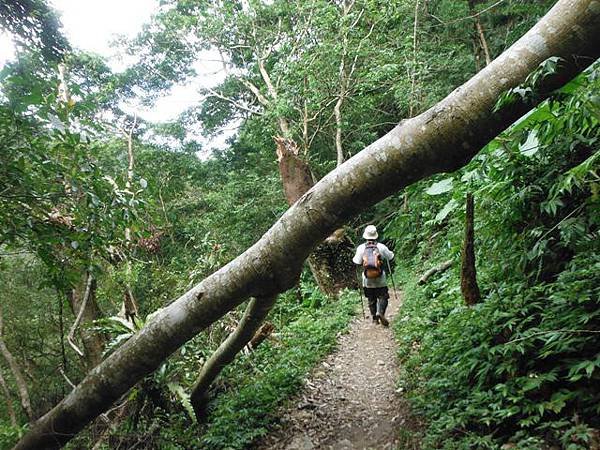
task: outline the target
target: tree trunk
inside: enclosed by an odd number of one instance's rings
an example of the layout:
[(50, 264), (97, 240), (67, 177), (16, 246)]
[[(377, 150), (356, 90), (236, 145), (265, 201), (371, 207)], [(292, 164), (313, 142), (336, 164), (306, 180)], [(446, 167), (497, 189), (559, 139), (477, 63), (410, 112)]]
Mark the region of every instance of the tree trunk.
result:
[[(58, 405), (35, 423), (14, 449), (57, 448), (67, 442), (81, 429), (145, 376), (154, 371), (167, 357), (199, 332), (249, 297), (270, 297), (293, 287), (298, 279), (304, 260), (316, 245), (355, 215), (408, 185), (436, 173), (453, 171), (469, 162), (486, 143), (545, 98), (555, 89), (563, 85), (600, 57), (600, 4), (598, 0), (560, 0), (536, 26), (493, 62), (435, 106), (416, 117), (407, 120), (327, 175), (299, 200), (252, 246), (241, 255), (194, 287), (147, 322), (146, 326), (96, 368)], [(503, 92), (518, 85), (545, 60), (553, 55), (564, 59), (556, 73), (541, 79), (533, 100), (528, 103), (521, 99), (495, 110), (496, 101)]]
[(22, 407), (30, 420), (32, 420), (34, 415), (32, 408), (28, 388), (20, 367), (17, 361), (7, 347), (3, 338), (3, 320), (2, 309), (0, 306), (0, 352), (4, 357), (14, 378), (18, 391)]
[(206, 401), (206, 395), (209, 387), (226, 365), (233, 361), (238, 352), (242, 350), (250, 341), (268, 314), (275, 302), (276, 296), (261, 298), (255, 298), (251, 299), (247, 307), (241, 320), (236, 328), (211, 356), (209, 360), (204, 364), (192, 390), (191, 398), (191, 402), (198, 420), (201, 421), (204, 414), (204, 408)]
[(248, 344), (249, 350), (254, 350), (265, 340), (272, 334), (275, 329), (274, 325), (270, 322), (265, 322), (256, 332)]
[(462, 252), (461, 275), (461, 291), (467, 305), (472, 306), (480, 301), (480, 293), (476, 278), (475, 254), (474, 249), (474, 202), (472, 193), (468, 192), (466, 199), (465, 234)]
[[(351, 259), (353, 255), (350, 242), (346, 239), (344, 230), (340, 228), (330, 235), (325, 241), (318, 245), (308, 259), (308, 263), (312, 273), (321, 291), (327, 295), (336, 296), (340, 290), (352, 285), (354, 268)], [(299, 149), (293, 140), (280, 137), (276, 137), (278, 164), (287, 201), (291, 207), (297, 200), (314, 186), (312, 175), (309, 167), (298, 155)]]
[(94, 320), (101, 319), (102, 315), (96, 300), (96, 281), (92, 279), (87, 300), (84, 304), (86, 290), (87, 272), (86, 277), (82, 277), (80, 284), (71, 290), (67, 296), (73, 313), (77, 317), (81, 312), (80, 335), (83, 343), (84, 353), (83, 357), (87, 368), (91, 369), (97, 365), (102, 361), (102, 355), (105, 344), (105, 338), (100, 334), (90, 330)]
[(14, 410), (10, 393), (6, 382), (3, 376), (1, 368), (0, 369), (0, 386), (5, 397), (6, 403), (7, 412), (9, 416), (10, 420), (11, 426), (15, 427), (18, 425), (16, 415)]
[(491, 58), (488, 44), (487, 43), (479, 15), (475, 11), (475, 0), (468, 0), (469, 13), (474, 19), (474, 25), (475, 35), (473, 41), (474, 45), (474, 49), (477, 69), (479, 69), (478, 65), (479, 55), (479, 49), (483, 53), (486, 65), (489, 65), (491, 62)]
[[(125, 287), (124, 298), (122, 306), (123, 315), (126, 320), (130, 320), (133, 324), (138, 312), (137, 303), (133, 294), (131, 283), (132, 273), (130, 257), (129, 253), (131, 249), (132, 240), (130, 227), (126, 227), (125, 232), (125, 244), (127, 248), (125, 275)], [(134, 115), (134, 119), (133, 123), (128, 131), (122, 130), (127, 140), (128, 158), (128, 162), (126, 186), (126, 190), (132, 192), (132, 185), (134, 174), (134, 167), (135, 163), (133, 141), (133, 134), (137, 125), (137, 115)]]
[(411, 76), (411, 86), (409, 98), (409, 117), (413, 117), (418, 105), (418, 100), (414, 97), (416, 96), (417, 76), (417, 69), (418, 31), (418, 23), (420, 0), (416, 0), (415, 5), (414, 19), (413, 28), (413, 56)]

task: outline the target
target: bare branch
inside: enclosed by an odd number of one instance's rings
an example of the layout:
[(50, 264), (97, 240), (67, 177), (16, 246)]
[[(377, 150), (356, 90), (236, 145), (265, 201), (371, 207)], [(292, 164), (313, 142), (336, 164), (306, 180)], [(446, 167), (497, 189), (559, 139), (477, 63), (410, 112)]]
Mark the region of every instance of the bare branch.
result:
[(69, 331), (67, 338), (68, 343), (73, 349), (80, 357), (84, 357), (84, 353), (76, 344), (74, 340), (74, 336), (77, 329), (82, 320), (85, 309), (90, 295), (92, 282), (93, 280), (92, 276), (88, 271), (84, 295), (75, 321), (72, 325)]
[(218, 98), (229, 103), (237, 109), (247, 112), (254, 115), (263, 115), (264, 113), (260, 111), (255, 110), (246, 106), (235, 100), (230, 98), (223, 95), (211, 88), (208, 88), (207, 91), (212, 97)]

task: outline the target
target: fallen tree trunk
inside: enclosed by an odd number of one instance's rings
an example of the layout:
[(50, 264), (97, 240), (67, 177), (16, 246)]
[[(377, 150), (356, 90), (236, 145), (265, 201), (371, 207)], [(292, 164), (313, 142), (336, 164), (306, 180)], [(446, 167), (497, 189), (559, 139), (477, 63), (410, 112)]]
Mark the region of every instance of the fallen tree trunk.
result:
[(422, 275), (422, 277), (418, 280), (417, 285), (421, 285), (425, 284), (432, 275), (445, 271), (452, 266), (453, 262), (453, 260), (448, 260), (444, 262), (443, 262), (439, 265), (430, 269)]
[[(435, 173), (452, 171), (466, 164), (487, 142), (546, 97), (596, 60), (600, 54), (600, 0), (560, 0), (536, 26), (492, 63), (438, 104), (420, 115), (404, 122), (326, 176), (292, 206), (261, 239), (240, 256), (204, 280), (159, 313), (117, 351), (90, 372), (78, 386), (52, 410), (38, 420), (16, 445), (16, 449), (59, 448), (142, 378), (156, 369), (162, 361), (193, 336), (249, 297), (271, 297), (292, 287), (297, 281), (303, 262), (315, 246), (354, 215), (408, 185)], [(553, 55), (564, 59), (557, 72), (542, 79), (531, 102), (519, 98), (495, 111), (494, 106), (501, 93), (520, 84), (544, 61)]]
[(253, 351), (258, 348), (259, 345), (264, 341), (272, 334), (275, 329), (274, 325), (270, 322), (265, 322), (257, 331), (248, 344), (249, 351)]

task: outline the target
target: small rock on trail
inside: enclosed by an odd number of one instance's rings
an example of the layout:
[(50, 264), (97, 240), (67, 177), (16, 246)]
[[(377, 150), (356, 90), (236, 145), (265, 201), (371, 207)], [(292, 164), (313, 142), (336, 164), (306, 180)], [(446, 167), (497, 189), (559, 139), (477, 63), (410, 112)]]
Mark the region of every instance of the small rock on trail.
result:
[[(406, 404), (396, 391), (397, 365), (395, 354), (395, 345), (391, 329), (372, 323), (370, 318), (365, 319), (361, 316), (352, 323), (349, 333), (340, 338), (338, 349), (317, 367), (306, 382), (303, 390), (281, 414), (281, 421), (273, 432), (253, 447), (259, 450), (306, 450), (321, 449), (336, 450), (359, 449), (396, 449), (399, 444), (399, 431), (408, 416)], [(387, 316), (392, 320), (399, 308), (399, 295), (391, 293)]]

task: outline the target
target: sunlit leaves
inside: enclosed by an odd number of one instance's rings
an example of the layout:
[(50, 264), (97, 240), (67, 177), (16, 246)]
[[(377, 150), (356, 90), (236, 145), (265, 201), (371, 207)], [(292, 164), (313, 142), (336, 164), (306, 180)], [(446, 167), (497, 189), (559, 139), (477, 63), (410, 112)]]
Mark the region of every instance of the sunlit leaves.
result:
[(453, 187), (453, 178), (447, 178), (431, 185), (425, 192), (429, 195), (439, 195), (451, 191)]

